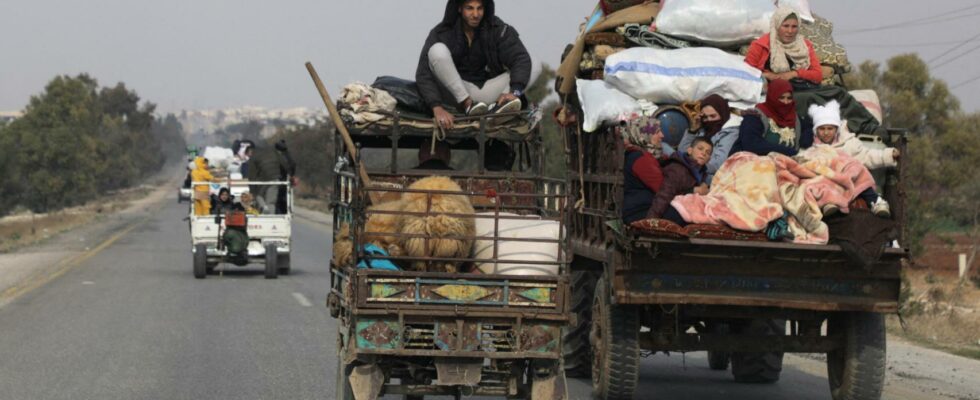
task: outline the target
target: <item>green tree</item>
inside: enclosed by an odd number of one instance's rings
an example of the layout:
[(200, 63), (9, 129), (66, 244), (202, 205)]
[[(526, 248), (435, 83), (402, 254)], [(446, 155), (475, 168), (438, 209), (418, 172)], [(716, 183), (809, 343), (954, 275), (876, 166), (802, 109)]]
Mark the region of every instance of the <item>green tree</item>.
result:
[(332, 132), (333, 128), (332, 124), (324, 123), (311, 127), (301, 127), (282, 130), (276, 135), (269, 139), (267, 146), (271, 146), (279, 140), (285, 140), (289, 149), (290, 153), (297, 165), (297, 175), (301, 182), (299, 194), (303, 196), (312, 196), (326, 198), (333, 190), (333, 169), (335, 160), (328, 156), (333, 153), (334, 144)]

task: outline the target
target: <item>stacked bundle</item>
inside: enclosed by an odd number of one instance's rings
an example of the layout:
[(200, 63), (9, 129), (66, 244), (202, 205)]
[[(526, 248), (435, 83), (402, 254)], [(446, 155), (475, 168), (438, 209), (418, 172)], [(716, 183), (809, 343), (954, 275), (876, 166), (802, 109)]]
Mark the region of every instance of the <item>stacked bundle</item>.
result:
[[(570, 95), (576, 92), (583, 108), (586, 131), (594, 131), (603, 123), (613, 123), (631, 119), (659, 108), (623, 101), (626, 96), (661, 106), (654, 114), (685, 114), (676, 107), (690, 110), (698, 107), (683, 107), (714, 93), (737, 105), (745, 107), (761, 102), (764, 82), (759, 71), (743, 62), (750, 42), (770, 31), (770, 21), (775, 9), (773, 0), (723, 0), (615, 1), (603, 0), (581, 30), (577, 43), (569, 49), (559, 70), (559, 86), (561, 94)], [(775, 5), (793, 8), (804, 22), (801, 29), (813, 42), (818, 56), (834, 73), (846, 72), (850, 67), (844, 50), (832, 40), (832, 24), (811, 14), (807, 0), (779, 0)], [(576, 80), (603, 80), (605, 85), (576, 84)], [(692, 117), (689, 127), (693, 132), (697, 127), (697, 119)]]

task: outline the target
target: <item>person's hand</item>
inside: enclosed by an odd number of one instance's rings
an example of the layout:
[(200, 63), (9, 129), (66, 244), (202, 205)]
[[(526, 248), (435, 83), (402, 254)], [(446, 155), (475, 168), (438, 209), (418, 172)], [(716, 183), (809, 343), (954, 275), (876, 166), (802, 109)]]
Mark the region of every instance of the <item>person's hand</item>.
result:
[(767, 71), (763, 71), (763, 77), (768, 81), (779, 79), (781, 79), (779, 74)]
[(507, 103), (508, 102), (518, 99), (516, 96), (511, 93), (504, 93), (499, 97), (497, 101), (497, 105), (498, 107), (503, 105)]
[(298, 186), (299, 182), (299, 181), (298, 177), (294, 176), (291, 176), (290, 179), (290, 184), (293, 188), (294, 187)]
[(900, 158), (901, 154), (899, 149), (893, 149), (892, 151), (892, 155), (895, 160), (897, 160)]
[(433, 112), (435, 119), (436, 123), (442, 128), (446, 130), (451, 130), (454, 126), (454, 119), (453, 115), (440, 106), (438, 106), (433, 108)]
[(789, 80), (800, 77), (799, 76), (799, 74), (795, 71), (789, 71), (777, 75), (780, 79), (789, 81)]
[(695, 193), (702, 196), (707, 195), (710, 191), (710, 189), (707, 183), (702, 183), (701, 185), (697, 186), (694, 190)]

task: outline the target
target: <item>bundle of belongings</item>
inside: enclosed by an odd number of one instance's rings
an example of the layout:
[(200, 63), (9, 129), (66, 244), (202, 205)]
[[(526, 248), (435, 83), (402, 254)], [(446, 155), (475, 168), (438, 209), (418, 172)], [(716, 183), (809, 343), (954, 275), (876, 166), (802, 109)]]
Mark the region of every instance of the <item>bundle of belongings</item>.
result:
[[(461, 187), (449, 177), (433, 176), (420, 179), (408, 186), (408, 190), (397, 197), (369, 207), (361, 239), (364, 257), (357, 264), (358, 268), (454, 273), (459, 272), (528, 276), (556, 275), (558, 271), (560, 221), (527, 218), (508, 213), (477, 213), (468, 196), (453, 193), (463, 193)], [(338, 230), (333, 249), (333, 263), (338, 266), (349, 265), (359, 253), (354, 247), (350, 225), (346, 223)], [(409, 257), (412, 261), (398, 261), (398, 257)], [(459, 262), (462, 258), (475, 262)], [(533, 243), (526, 239), (541, 239)]]
[[(566, 104), (577, 104), (580, 111), (571, 106), (556, 113), (559, 123), (567, 127), (581, 119), (583, 132), (626, 131), (648, 118), (658, 119), (663, 136), (661, 161), (687, 158), (686, 149), (692, 146), (690, 138), (706, 135), (716, 151), (721, 147), (717, 137), (731, 131), (738, 138), (743, 114), (757, 113), (756, 105), (764, 102), (772, 80), (789, 81), (795, 106), (792, 124), (777, 126), (763, 115), (760, 130), (786, 136), (779, 141), (792, 147), (791, 155), (738, 152), (738, 146), (726, 143), (720, 157), (713, 153), (703, 182), (712, 184), (706, 194), (682, 194), (670, 201), (671, 211), (681, 215), (684, 225), (659, 218), (628, 222), (634, 230), (665, 236), (747, 240), (786, 240), (799, 243), (826, 244), (832, 233), (824, 214), (848, 214), (855, 205), (876, 206), (857, 199), (876, 187), (867, 163), (855, 157), (852, 148), (839, 143), (861, 144), (891, 157), (893, 149), (884, 149), (880, 139), (881, 107), (874, 91), (846, 92), (840, 85), (839, 75), (852, 70), (845, 49), (833, 40), (833, 24), (810, 11), (808, 0), (735, 0), (603, 1), (598, 5), (580, 29), (579, 35), (563, 56), (556, 85)], [(840, 117), (838, 143), (803, 143), (800, 131), (815, 131), (810, 107), (832, 104)], [(702, 101), (720, 96), (726, 103), (724, 110), (723, 126), (715, 127), (703, 125)], [(788, 19), (799, 24), (799, 34), (791, 38), (776, 37)], [(891, 221), (879, 217), (878, 232), (892, 232)], [(772, 54), (786, 55), (770, 64)]]
[[(338, 109), (342, 118), (351, 128), (362, 130), (373, 126), (389, 128), (395, 124), (396, 118), (400, 126), (430, 131), (438, 127), (433, 121), (432, 111), (423, 99), (415, 82), (390, 76), (378, 77), (371, 85), (360, 82), (354, 82), (343, 87), (338, 102)], [(525, 135), (533, 130), (541, 119), (541, 114), (539, 108), (531, 107), (518, 118), (492, 118), (488, 127), (490, 131), (506, 129), (510, 132)], [(480, 118), (460, 118), (454, 126), (455, 130), (480, 129)]]

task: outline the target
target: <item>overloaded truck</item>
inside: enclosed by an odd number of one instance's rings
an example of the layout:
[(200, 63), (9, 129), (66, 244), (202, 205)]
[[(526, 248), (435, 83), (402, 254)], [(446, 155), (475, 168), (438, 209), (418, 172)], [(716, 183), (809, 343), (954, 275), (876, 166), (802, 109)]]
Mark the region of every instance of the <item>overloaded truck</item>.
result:
[[(881, 248), (878, 257), (863, 263), (852, 257), (854, 248), (836, 243), (832, 235), (828, 244), (799, 244), (783, 240), (773, 241), (763, 233), (743, 232), (720, 226), (689, 225), (682, 230), (659, 229), (656, 223), (623, 225), (622, 216), (624, 197), (624, 144), (621, 125), (607, 124), (591, 133), (585, 133), (583, 106), (567, 78), (602, 79), (602, 65), (588, 72), (576, 58), (573, 73), (558, 81), (563, 101), (560, 117), (568, 155), (569, 192), (578, 203), (569, 219), (569, 244), (573, 257), (571, 264), (573, 325), (566, 329), (564, 364), (569, 377), (591, 377), (596, 399), (656, 398), (656, 393), (636, 394), (642, 358), (660, 353), (707, 351), (711, 369), (730, 369), (738, 382), (769, 383), (778, 381), (785, 353), (825, 353), (831, 394), (837, 400), (880, 399), (886, 368), (886, 336), (884, 315), (898, 312), (903, 260), (909, 256), (902, 239)], [(902, 182), (902, 164), (878, 178), (879, 189), (891, 205), (892, 217), (900, 227), (905, 215)], [(905, 132), (880, 128), (870, 146), (884, 143), (905, 152)], [(637, 17), (616, 14), (599, 20), (598, 25), (611, 19), (621, 24)], [(642, 17), (647, 25), (659, 9), (652, 5)], [(607, 33), (594, 36), (595, 42), (612, 40)], [(571, 46), (565, 55), (576, 53)]]

